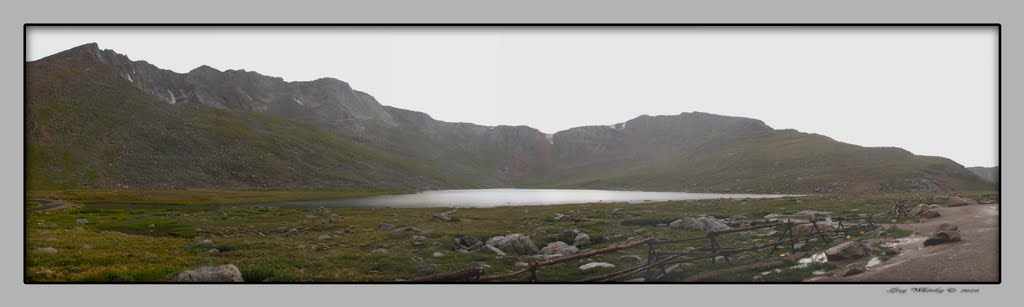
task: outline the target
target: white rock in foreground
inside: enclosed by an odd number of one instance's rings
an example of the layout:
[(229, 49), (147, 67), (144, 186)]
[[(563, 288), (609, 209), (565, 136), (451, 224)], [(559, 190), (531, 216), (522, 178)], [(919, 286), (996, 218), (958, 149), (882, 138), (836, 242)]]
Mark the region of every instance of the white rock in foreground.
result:
[(584, 272), (592, 270), (596, 268), (610, 268), (615, 267), (614, 265), (606, 262), (592, 262), (580, 266), (578, 270), (584, 271)]

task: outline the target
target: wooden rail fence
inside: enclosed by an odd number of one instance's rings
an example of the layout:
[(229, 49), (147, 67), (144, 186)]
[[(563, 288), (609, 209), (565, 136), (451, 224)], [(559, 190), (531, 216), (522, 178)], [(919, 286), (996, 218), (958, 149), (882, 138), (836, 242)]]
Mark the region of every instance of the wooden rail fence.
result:
[[(665, 267), (674, 264), (692, 262), (709, 258), (712, 263), (724, 261), (731, 266), (733, 256), (771, 248), (765, 255), (770, 259), (781, 246), (790, 248), (789, 254), (795, 254), (797, 242), (809, 243), (811, 239), (820, 238), (830, 244), (835, 237), (847, 237), (851, 231), (862, 229), (875, 229), (874, 215), (865, 216), (847, 216), (833, 217), (834, 227), (819, 225), (820, 221), (814, 218), (806, 222), (795, 222), (791, 220), (771, 222), (766, 221), (761, 224), (747, 227), (708, 232), (703, 236), (681, 239), (661, 240), (651, 237), (622, 244), (593, 250), (573, 255), (539, 261), (531, 260), (525, 268), (513, 272), (493, 275), (486, 275), (483, 267), (474, 267), (456, 271), (431, 275), (409, 280), (413, 282), (491, 281), (511, 279), (529, 273), (529, 282), (539, 282), (537, 272), (541, 268), (626, 249), (647, 247), (647, 262), (635, 266), (579, 280), (581, 282), (604, 282), (622, 279), (641, 272), (647, 272), (649, 276), (652, 269), (659, 268), (662, 273)], [(782, 229), (772, 242), (749, 246), (724, 247), (719, 244), (719, 237), (764, 228)], [(704, 240), (706, 247), (683, 251), (661, 251), (656, 247), (671, 244), (686, 243)], [(846, 226), (845, 222), (857, 220), (861, 223)]]

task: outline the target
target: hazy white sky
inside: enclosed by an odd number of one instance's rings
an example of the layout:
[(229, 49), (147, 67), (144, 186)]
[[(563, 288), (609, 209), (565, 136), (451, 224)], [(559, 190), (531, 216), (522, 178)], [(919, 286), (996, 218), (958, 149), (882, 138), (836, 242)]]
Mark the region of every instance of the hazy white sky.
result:
[(695, 111), (760, 119), (776, 129), (793, 129), (830, 136), (836, 140), (866, 146), (897, 146), (918, 154), (948, 157), (966, 166), (995, 166), (997, 162), (997, 34), (994, 28), (921, 27), (917, 28), (716, 28), (703, 27), (451, 28), (374, 27), (370, 28), (82, 28), (29, 28), (27, 58), (33, 60), (92, 41), (107, 49), (181, 73), (205, 64), (221, 70), (245, 69), (295, 82), (333, 76), (375, 96), (382, 104), (425, 112), (440, 120), (491, 125), (528, 125), (549, 133), (581, 125), (606, 125), (625, 121), (643, 114), (658, 115)]

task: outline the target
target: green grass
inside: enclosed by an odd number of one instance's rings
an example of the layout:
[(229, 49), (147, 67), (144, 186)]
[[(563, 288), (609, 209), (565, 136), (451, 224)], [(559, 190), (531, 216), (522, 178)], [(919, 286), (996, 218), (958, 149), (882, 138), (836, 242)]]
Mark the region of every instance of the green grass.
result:
[[(450, 214), (458, 222), (435, 222), (430, 215), (450, 210), (445, 208), (364, 209), (360, 208), (330, 209), (195, 207), (168, 210), (148, 209), (96, 209), (88, 207), (57, 211), (28, 211), (28, 262), (26, 278), (33, 281), (169, 281), (177, 272), (203, 265), (235, 264), (243, 273), (244, 280), (257, 282), (270, 278), (274, 281), (391, 281), (468, 268), (476, 261), (488, 264), (487, 275), (516, 271), (515, 263), (524, 260), (513, 257), (502, 258), (480, 252), (462, 253), (453, 250), (455, 237), (467, 235), (484, 240), (493, 236), (514, 233), (528, 234), (538, 247), (566, 238), (560, 234), (565, 230), (576, 229), (590, 234), (594, 243), (590, 249), (651, 237), (677, 239), (699, 236), (700, 232), (675, 230), (653, 225), (685, 216), (706, 214), (724, 218), (743, 214), (755, 220), (768, 213), (793, 213), (803, 210), (831, 211), (835, 214), (875, 213), (887, 210), (895, 199), (942, 200), (946, 195), (905, 195), (894, 195), (789, 198), (752, 200), (711, 200), (634, 204), (592, 204), (483, 208), (462, 208)], [(644, 247), (543, 268), (537, 273), (540, 281), (572, 281), (633, 265), (619, 256), (626, 255), (647, 256)], [(767, 242), (769, 237), (743, 237), (738, 234), (721, 237), (721, 246), (746, 246)], [(423, 234), (394, 234), (391, 229), (378, 228), (379, 223), (416, 227), (429, 232)], [(735, 264), (753, 263), (776, 257), (766, 251), (733, 258)], [(702, 260), (672, 278), (682, 278), (718, 267)], [(576, 268), (590, 260), (613, 263), (617, 267), (584, 273)], [(555, 212), (593, 220), (575, 223), (553, 220)], [(810, 272), (794, 272), (780, 275), (779, 280), (800, 280)], [(56, 254), (31, 253), (37, 247), (54, 247), (60, 251)], [(430, 239), (426, 245), (413, 245), (412, 235), (421, 235)], [(819, 240), (804, 249), (817, 250), (827, 248), (829, 244)], [(854, 240), (877, 238), (870, 233), (852, 233)], [(882, 237), (899, 237), (910, 233), (891, 231)], [(749, 281), (750, 274), (721, 278)], [(285, 232), (293, 228), (300, 230), (298, 236), (284, 236)], [(420, 271), (418, 267), (434, 264), (437, 269)], [(663, 246), (667, 250), (679, 249), (687, 244)], [(388, 254), (370, 253), (379, 248), (387, 248)], [(89, 222), (81, 226), (74, 221), (83, 217)], [(210, 248), (218, 248), (221, 253), (207, 253)], [(442, 252), (444, 257), (432, 257), (433, 252)], [(94, 245), (91, 249), (81, 248), (82, 244)], [(203, 240), (211, 240), (213, 244), (199, 244)]]
[(83, 204), (100, 203), (144, 204), (157, 205), (214, 205), (241, 204), (328, 199), (336, 199), (391, 194), (399, 194), (405, 191), (398, 190), (340, 190), (336, 191), (322, 190), (262, 191), (197, 190), (71, 190), (31, 191), (27, 192), (28, 197), (34, 199), (59, 199)]

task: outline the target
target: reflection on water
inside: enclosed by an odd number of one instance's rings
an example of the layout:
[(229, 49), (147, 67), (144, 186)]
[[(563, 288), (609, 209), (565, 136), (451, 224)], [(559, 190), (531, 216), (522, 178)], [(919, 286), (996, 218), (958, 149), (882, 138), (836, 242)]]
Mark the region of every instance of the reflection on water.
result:
[(789, 195), (736, 194), (623, 191), (599, 190), (541, 189), (477, 189), (473, 190), (445, 190), (421, 192), (413, 194), (387, 195), (328, 201), (314, 201), (301, 203), (314, 203), (327, 207), (485, 207), (564, 204), (587, 203), (637, 203), (676, 200), (712, 199), (729, 198), (760, 198), (783, 197)]

